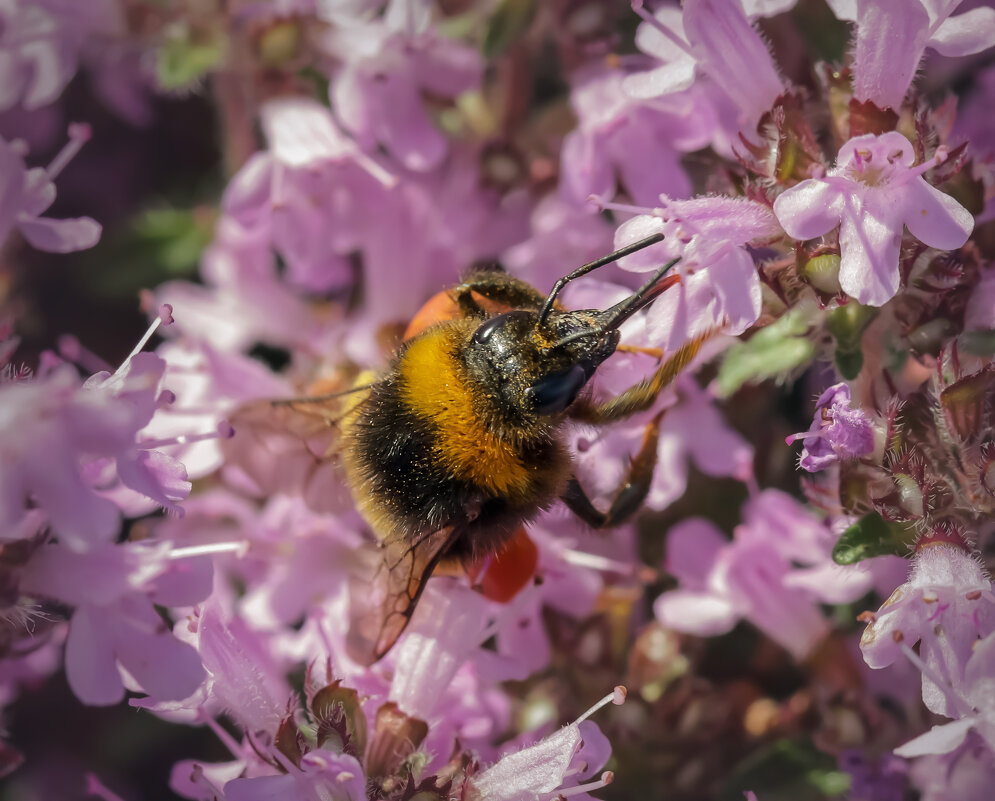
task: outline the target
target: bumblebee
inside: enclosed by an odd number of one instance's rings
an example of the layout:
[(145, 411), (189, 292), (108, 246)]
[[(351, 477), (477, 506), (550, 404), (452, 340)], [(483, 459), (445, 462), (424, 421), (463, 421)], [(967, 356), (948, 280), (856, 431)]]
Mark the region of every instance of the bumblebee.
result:
[[(337, 395), (272, 402), (268, 406), (282, 415), (282, 425), (302, 436), (335, 430), (334, 444), (324, 454), (339, 459), (358, 508), (378, 537), (382, 556), (375, 578), (353, 611), (348, 643), (356, 658), (369, 663), (385, 655), (408, 623), (427, 579), (442, 560), (466, 563), (501, 550), (513, 533), (559, 499), (592, 528), (604, 528), (622, 523), (636, 511), (647, 494), (655, 463), (658, 419), (648, 427), (642, 446), (607, 512), (595, 508), (575, 476), (563, 435), (568, 420), (603, 426), (649, 408), (658, 395), (694, 357), (706, 336), (695, 339), (661, 363), (652, 375), (612, 399), (599, 403), (583, 391), (599, 366), (619, 348), (620, 325), (651, 302), (673, 281), (665, 275), (677, 260), (664, 265), (632, 295), (606, 310), (565, 311), (556, 300), (567, 283), (623, 256), (663, 240), (657, 234), (582, 267), (559, 279), (548, 295), (499, 270), (475, 270), (433, 303), (430, 325), (404, 342), (385, 371), (369, 382)], [(263, 405), (232, 419), (237, 432), (261, 425)]]

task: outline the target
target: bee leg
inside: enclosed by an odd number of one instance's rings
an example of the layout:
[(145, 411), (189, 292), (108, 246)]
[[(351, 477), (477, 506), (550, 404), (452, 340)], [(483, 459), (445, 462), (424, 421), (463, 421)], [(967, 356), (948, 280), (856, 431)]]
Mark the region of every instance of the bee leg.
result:
[(602, 403), (595, 403), (582, 398), (575, 402), (570, 408), (569, 415), (572, 419), (596, 425), (606, 424), (627, 418), (634, 414), (649, 409), (662, 390), (675, 380), (680, 373), (695, 357), (704, 343), (716, 333), (716, 328), (703, 333), (680, 348), (655, 371), (653, 375), (626, 390), (610, 400)]
[[(538, 309), (546, 299), (534, 287), (500, 270), (476, 270), (465, 275), (461, 283), (451, 290), (451, 297), (458, 305), (463, 316), (473, 316), (493, 311), (493, 306), (505, 306), (509, 309)], [(481, 298), (489, 302), (486, 307), (479, 302)]]
[(570, 478), (565, 493), (560, 497), (571, 511), (593, 528), (602, 529), (620, 525), (630, 518), (641, 506), (649, 491), (657, 459), (657, 443), (662, 412), (646, 427), (640, 448), (631, 463), (625, 478), (619, 487), (608, 511), (603, 513), (594, 506), (576, 477)]
[(620, 352), (647, 355), (653, 357), (660, 363), (663, 359), (664, 353), (662, 349), (630, 345), (623, 343), (616, 346), (616, 352)]

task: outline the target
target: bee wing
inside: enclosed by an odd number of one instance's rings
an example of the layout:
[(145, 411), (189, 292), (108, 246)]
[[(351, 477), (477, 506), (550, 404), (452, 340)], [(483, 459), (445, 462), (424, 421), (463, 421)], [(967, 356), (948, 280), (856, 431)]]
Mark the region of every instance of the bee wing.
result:
[(316, 401), (304, 399), (297, 401), (256, 400), (240, 407), (229, 418), (236, 435), (221, 442), (227, 471), (235, 473), (240, 484), (254, 490), (260, 496), (281, 492), (301, 496), (314, 511), (337, 511), (347, 502), (348, 494), (337, 474), (337, 449), (340, 433), (338, 422), (343, 412), (344, 402), (339, 398)]
[(369, 665), (378, 660), (387, 653), (407, 626), (429, 578), (441, 559), (463, 531), (462, 525), (455, 524), (421, 535), (412, 542), (390, 541), (382, 543), (376, 562), (366, 576), (354, 575), (350, 590), (350, 623), (346, 644), (350, 655), (359, 662)]

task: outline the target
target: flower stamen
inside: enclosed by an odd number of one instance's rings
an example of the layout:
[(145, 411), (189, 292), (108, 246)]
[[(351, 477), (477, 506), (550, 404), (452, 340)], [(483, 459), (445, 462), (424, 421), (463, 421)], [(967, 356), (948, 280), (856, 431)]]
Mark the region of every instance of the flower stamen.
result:
[(85, 123), (73, 123), (68, 126), (68, 141), (53, 159), (45, 170), (45, 175), (49, 181), (53, 181), (79, 152), (83, 146), (92, 136), (92, 127)]
[(185, 445), (213, 439), (228, 439), (234, 436), (235, 431), (228, 421), (223, 420), (218, 423), (215, 431), (198, 434), (178, 435), (174, 437), (140, 441), (136, 443), (136, 447), (143, 450), (157, 449), (162, 447), (178, 445)]
[(627, 697), (627, 689), (622, 685), (618, 685), (613, 690), (613, 692), (606, 695), (575, 720), (573, 725), (578, 725), (598, 711), (609, 704), (622, 705)]

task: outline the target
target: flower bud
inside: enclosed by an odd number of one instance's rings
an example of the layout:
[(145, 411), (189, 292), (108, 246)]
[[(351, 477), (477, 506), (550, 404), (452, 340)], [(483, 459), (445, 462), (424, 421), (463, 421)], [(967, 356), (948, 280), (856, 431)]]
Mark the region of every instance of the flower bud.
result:
[[(810, 259), (804, 264), (803, 273), (806, 279), (818, 290), (825, 293), (835, 295), (840, 294), (842, 290), (839, 284), (839, 275), (840, 255), (829, 253), (828, 254), (818, 255)], [(855, 306), (862, 309), (858, 304), (849, 304), (841, 309), (846, 309)]]

